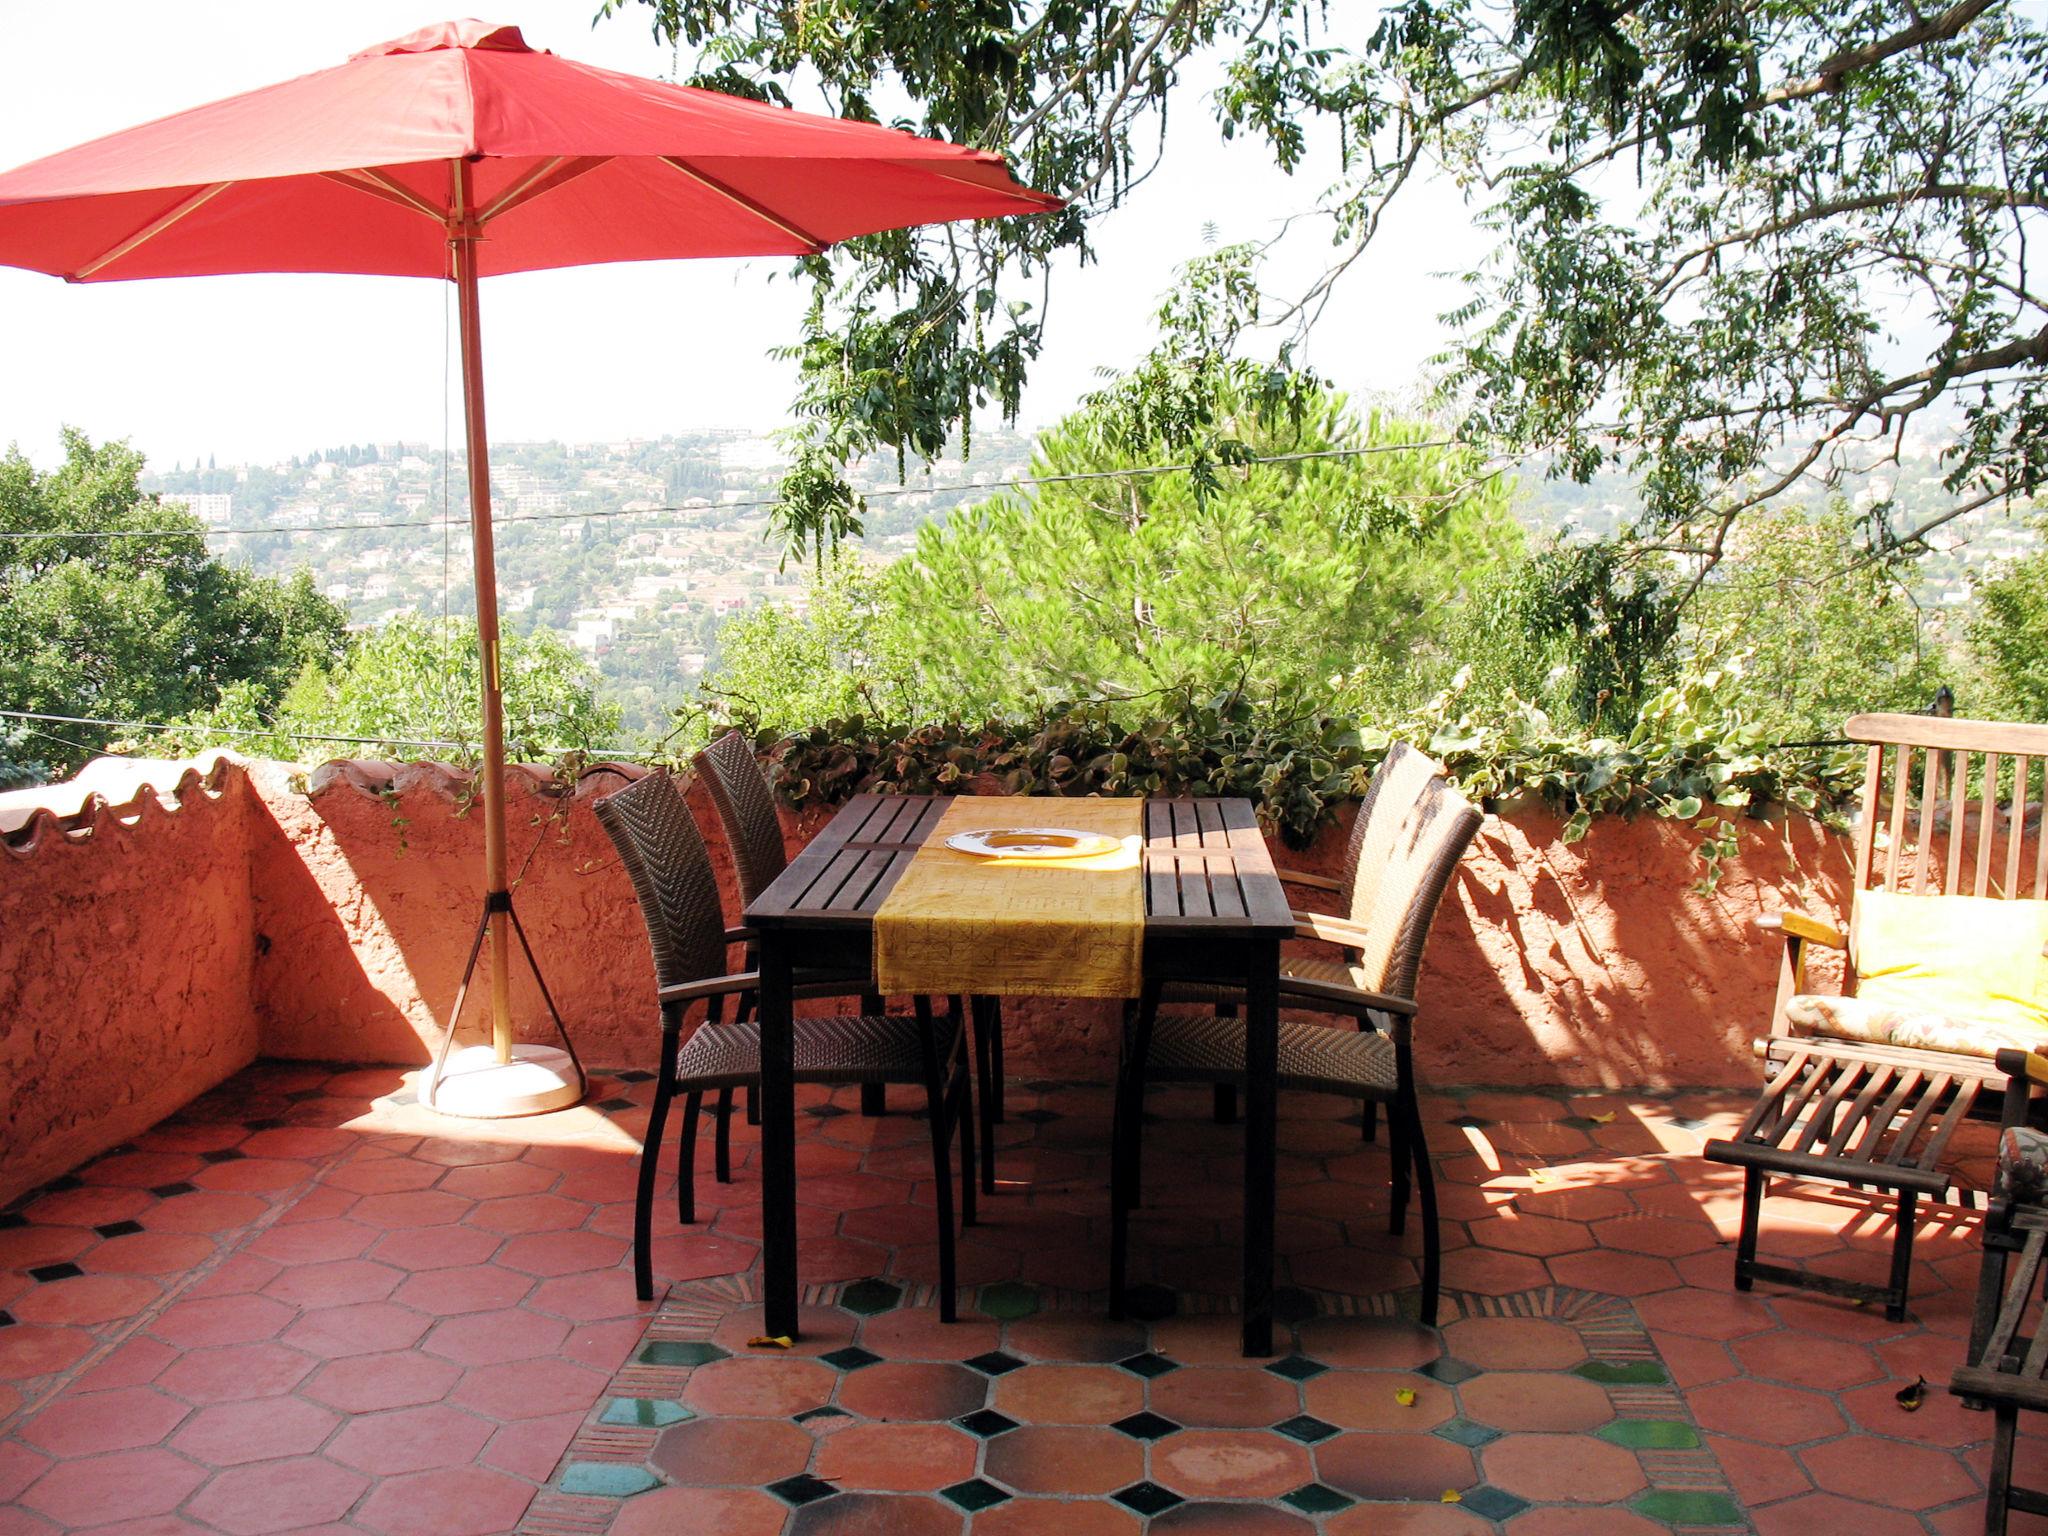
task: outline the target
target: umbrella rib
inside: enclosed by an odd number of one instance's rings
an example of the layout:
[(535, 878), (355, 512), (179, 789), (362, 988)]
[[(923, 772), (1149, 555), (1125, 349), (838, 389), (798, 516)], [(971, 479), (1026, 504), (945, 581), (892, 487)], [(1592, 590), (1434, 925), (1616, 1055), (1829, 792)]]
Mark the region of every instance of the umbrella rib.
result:
[(202, 206), (234, 183), (223, 180), (202, 188), (159, 217), (80, 267), (69, 276), (72, 281), (88, 279), (110, 264), (127, 255)]
[(326, 179), (417, 212), (437, 223), (446, 223), (446, 213), (399, 182), (370, 168), (317, 173)]
[(521, 179), (502, 193), (478, 214), (478, 224), (487, 224), (501, 215), (523, 206), (573, 180), (610, 162), (612, 156), (589, 156), (572, 159), (556, 156)]
[(1031, 189), (1016, 189), (965, 177), (930, 164), (919, 164), (917, 168), (925, 173), (951, 182), (1008, 197), (1020, 202), (1029, 203), (1041, 211), (1052, 211), (1063, 205), (1061, 200)]
[(660, 155), (659, 160), (685, 176), (728, 200), (738, 207), (808, 247), (813, 254), (823, 251), (829, 243), (783, 219), (744, 194), (675, 157)]

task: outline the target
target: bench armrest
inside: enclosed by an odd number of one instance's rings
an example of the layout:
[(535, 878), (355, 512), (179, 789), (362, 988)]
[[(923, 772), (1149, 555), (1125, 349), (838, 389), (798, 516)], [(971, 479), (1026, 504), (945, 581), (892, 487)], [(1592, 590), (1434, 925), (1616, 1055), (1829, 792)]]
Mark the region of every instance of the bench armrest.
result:
[(1295, 938), (1330, 942), (1355, 950), (1363, 949), (1369, 937), (1365, 929), (1344, 919), (1327, 914), (1308, 911), (1296, 910), (1291, 913), (1295, 926)]
[(1786, 910), (1775, 914), (1765, 914), (1757, 919), (1757, 926), (1763, 930), (1781, 932), (1789, 939), (1797, 939), (1817, 943), (1832, 949), (1847, 950), (1846, 939), (1836, 926), (1825, 919), (1794, 910)]
[(1341, 881), (1303, 871), (1277, 870), (1276, 874), (1282, 883), (1306, 888), (1340, 893), (1345, 889)]

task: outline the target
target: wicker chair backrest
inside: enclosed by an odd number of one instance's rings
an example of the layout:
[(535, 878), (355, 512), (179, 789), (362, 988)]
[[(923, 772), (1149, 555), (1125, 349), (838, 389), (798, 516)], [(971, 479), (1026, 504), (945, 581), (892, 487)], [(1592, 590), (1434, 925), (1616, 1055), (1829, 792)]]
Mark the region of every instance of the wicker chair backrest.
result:
[(1370, 782), (1357, 813), (1344, 870), (1349, 920), (1369, 934), (1360, 963), (1366, 988), (1405, 998), (1413, 998), (1423, 951), (1436, 912), (1458, 862), (1480, 827), (1481, 814), (1445, 779), (1440, 763), (1404, 744), (1395, 743)]
[(719, 891), (706, 847), (679, 786), (669, 775), (656, 769), (626, 789), (596, 801), (593, 807), (632, 881), (649, 936), (658, 986), (670, 986), (724, 974), (727, 965)]
[(772, 790), (747, 737), (735, 729), (697, 753), (693, 761), (711, 795), (734, 860), (743, 906), (752, 902), (783, 872), (787, 858)]

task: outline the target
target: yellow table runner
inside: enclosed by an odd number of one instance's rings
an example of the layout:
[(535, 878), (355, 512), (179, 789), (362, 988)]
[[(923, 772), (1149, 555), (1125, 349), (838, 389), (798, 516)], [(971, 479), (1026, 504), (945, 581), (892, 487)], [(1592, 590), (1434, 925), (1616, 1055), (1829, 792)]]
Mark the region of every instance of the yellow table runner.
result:
[[(965, 796), (954, 799), (875, 916), (876, 985), (883, 994), (1136, 997), (1140, 988), (1145, 907), (1141, 868), (1143, 801), (1136, 799)], [(1077, 859), (986, 858), (948, 849), (944, 839), (958, 832), (1050, 826), (1117, 837), (1121, 846), (1113, 852)]]

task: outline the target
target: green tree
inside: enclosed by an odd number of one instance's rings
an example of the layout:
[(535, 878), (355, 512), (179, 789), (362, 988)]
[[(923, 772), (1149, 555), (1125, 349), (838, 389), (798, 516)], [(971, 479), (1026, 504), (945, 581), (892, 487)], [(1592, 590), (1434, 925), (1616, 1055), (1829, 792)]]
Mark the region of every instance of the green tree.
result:
[[(0, 461), (0, 566), (0, 706), (17, 710), (126, 721), (162, 722), (213, 706), (231, 686), (274, 700), (303, 668), (339, 654), (345, 618), (302, 571), (288, 580), (257, 577), (210, 556), (199, 524), (180, 507), (165, 507), (137, 488), (144, 459), (123, 441), (94, 445), (81, 432), (65, 430), (63, 465), (44, 475), (14, 448)], [(56, 771), (71, 771), (122, 733), (100, 726), (60, 726), (36, 744), (41, 760)]]
[[(779, 518), (792, 543), (838, 536), (860, 522), (841, 467), (878, 447), (931, 455), (953, 421), (990, 402), (1013, 414), (1044, 316), (1001, 300), (1063, 257), (1086, 260), (1094, 228), (1165, 151), (1164, 121), (1203, 59), (1225, 80), (1207, 104), (1221, 134), (1257, 136), (1289, 172), (1334, 138), (1340, 161), (1320, 200), (1338, 255), (1285, 321), (1309, 325), (1327, 291), (1386, 230), (1402, 189), (1423, 170), (1451, 179), (1483, 208), (1499, 238), (1496, 258), (1472, 274), (1447, 379), (1473, 438), (1521, 452), (1547, 451), (1576, 479), (1618, 459), (1641, 480), (1649, 525), (1717, 561), (1737, 516), (1792, 490), (1802, 473), (1833, 474), (1895, 453), (1902, 423), (1946, 397), (1965, 404), (1968, 427), (1946, 466), (1957, 509), (2037, 490), (2048, 477), (2048, 305), (2025, 273), (2026, 235), (2048, 203), (2048, 36), (2010, 0), (1963, 0), (1926, 13), (1881, 0), (1817, 7), (1780, 0), (1517, 0), (1502, 13), (1465, 0), (1401, 0), (1383, 11), (1300, 0), (1031, 0), (903, 5), (894, 0), (603, 0), (601, 15), (646, 6), (658, 37), (695, 50), (695, 81), (781, 101), (799, 78), (849, 117), (901, 110), (904, 126), (1011, 155), (1025, 181), (1073, 200), (1059, 214), (873, 236), (801, 264), (815, 298), (796, 344), (803, 427)], [(1871, 519), (1879, 543), (1894, 537), (1881, 504)]]
[(1744, 656), (1740, 684), (1747, 718), (1778, 740), (1814, 739), (1834, 735), (1848, 715), (1865, 710), (1925, 710), (1943, 681), (1957, 681), (1938, 634), (1930, 631), (1905, 584), (1911, 574), (1902, 555), (1871, 559), (1861, 547), (1851, 513), (1839, 506), (1815, 518), (1791, 508), (1760, 514), (1737, 530), (1725, 576), (1706, 585), (1688, 613), (1684, 645), (1710, 666)]
[[(1505, 485), (1468, 450), (1432, 444), (1428, 427), (1353, 414), (1344, 400), (1306, 376), (1233, 358), (1232, 341), (1257, 315), (1250, 253), (1228, 248), (1193, 264), (1160, 311), (1161, 343), (1139, 366), (1096, 393), (1041, 440), (1029, 474), (1040, 482), (1028, 497), (1006, 492), (922, 528), (914, 552), (876, 578), (843, 561), (814, 587), (808, 616), (766, 610), (720, 636), (726, 666), (714, 686), (729, 706), (781, 727), (854, 713), (892, 721), (1039, 710), (1077, 698), (1231, 694), (1360, 710), (1415, 702), (1451, 667), (1437, 642), (1463, 590), (1521, 551)], [(1166, 474), (1129, 474), (1192, 442), (1191, 467)]]
[[(250, 693), (231, 694), (214, 710), (191, 719), (182, 741), (188, 749), (217, 740), (222, 730), (268, 732), (265, 736), (228, 738), (224, 743), (291, 761), (377, 754), (474, 762), (482, 753), (479, 664), (474, 620), (433, 621), (407, 616), (352, 638), (344, 656), (308, 665), (272, 711)], [(618, 708), (598, 702), (599, 677), (581, 655), (557, 634), (542, 629), (528, 635), (502, 634), (500, 652), (505, 734), (509, 760), (543, 760), (568, 751), (587, 751), (617, 742)]]
[[(1971, 648), (1990, 686), (1985, 707), (1972, 703), (1966, 713), (1996, 713), (2006, 718), (2048, 723), (2048, 547), (2015, 560), (1978, 591), (1979, 609), (1968, 635)], [(2048, 536), (2048, 518), (2036, 523), (2042, 533)]]

